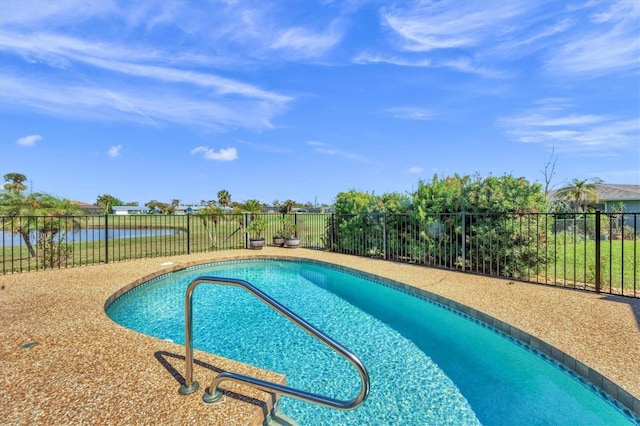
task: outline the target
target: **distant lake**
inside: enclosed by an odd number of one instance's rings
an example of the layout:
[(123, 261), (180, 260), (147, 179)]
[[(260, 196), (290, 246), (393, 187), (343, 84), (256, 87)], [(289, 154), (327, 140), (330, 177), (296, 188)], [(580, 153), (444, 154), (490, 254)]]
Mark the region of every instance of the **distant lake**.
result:
[[(157, 229), (147, 228), (143, 229), (127, 228), (109, 228), (106, 235), (109, 240), (114, 239), (177, 235), (182, 234), (184, 231), (176, 229)], [(59, 241), (62, 236), (68, 243), (103, 240), (105, 239), (105, 228), (84, 228), (57, 235), (55, 241)], [(24, 245), (24, 241), (20, 235), (13, 234), (9, 232), (2, 232), (0, 235), (0, 246), (5, 247), (20, 245)], [(35, 245), (37, 242), (38, 231), (34, 231), (30, 233), (31, 242)]]

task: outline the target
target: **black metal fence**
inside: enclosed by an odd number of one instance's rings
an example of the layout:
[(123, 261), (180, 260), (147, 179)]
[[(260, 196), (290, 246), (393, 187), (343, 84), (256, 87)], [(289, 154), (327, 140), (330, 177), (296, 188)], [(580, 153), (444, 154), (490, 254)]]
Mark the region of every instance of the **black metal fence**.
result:
[(638, 249), (640, 213), (530, 214), (476, 214), (462, 212), (425, 215), (397, 214), (338, 215), (332, 214), (281, 214), (161, 215), (38, 217), (0, 217), (2, 229), (0, 268), (3, 274), (43, 269), (61, 268), (142, 258), (244, 248), (249, 248), (249, 236), (246, 230), (253, 217), (262, 215), (268, 223), (261, 235), (270, 246), (273, 237), (280, 234), (284, 218), (293, 224), (301, 247), (376, 258), (485, 275), (640, 298), (640, 263)]

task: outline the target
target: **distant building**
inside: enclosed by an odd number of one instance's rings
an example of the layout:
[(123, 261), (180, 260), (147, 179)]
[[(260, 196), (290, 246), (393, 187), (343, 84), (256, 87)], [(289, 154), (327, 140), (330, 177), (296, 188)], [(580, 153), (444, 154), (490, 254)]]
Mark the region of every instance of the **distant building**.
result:
[[(152, 212), (148, 207), (144, 206), (113, 206), (112, 208), (113, 214), (118, 215), (124, 215), (145, 214), (151, 214)], [(160, 213), (157, 209), (155, 213)]]
[(191, 214), (195, 214), (199, 212), (200, 208), (199, 206), (187, 205), (180, 205), (175, 208), (174, 213), (174, 214), (179, 215)]
[[(640, 213), (640, 185), (599, 183), (594, 184), (597, 196), (597, 201), (589, 205), (589, 207), (606, 213)], [(634, 215), (621, 215), (620, 217), (625, 225), (640, 231), (640, 220)], [(558, 190), (550, 191), (549, 198), (552, 201), (557, 200), (557, 194)], [(617, 210), (622, 207), (621, 211)]]
[(640, 185), (610, 184), (600, 183), (602, 184), (595, 184), (598, 197), (598, 201), (595, 206), (598, 209), (602, 211), (608, 212), (622, 204), (624, 212), (640, 212)]
[(72, 200), (70, 202), (78, 207), (88, 215), (94, 215), (101, 214), (101, 210), (100, 207), (95, 205), (83, 202)]
[[(624, 212), (640, 212), (640, 185), (622, 184), (615, 184), (599, 183), (594, 184), (597, 196), (597, 202), (590, 204), (590, 207), (605, 212), (610, 212), (622, 205)], [(549, 198), (552, 202), (558, 200), (557, 194), (559, 190), (554, 190), (549, 193)]]
[[(322, 206), (318, 207), (295, 207), (291, 209), (291, 213), (297, 214), (310, 213), (318, 214), (321, 213), (333, 213), (334, 211), (332, 207), (328, 206)], [(272, 206), (268, 206), (263, 209), (263, 213), (281, 213), (280, 208)]]

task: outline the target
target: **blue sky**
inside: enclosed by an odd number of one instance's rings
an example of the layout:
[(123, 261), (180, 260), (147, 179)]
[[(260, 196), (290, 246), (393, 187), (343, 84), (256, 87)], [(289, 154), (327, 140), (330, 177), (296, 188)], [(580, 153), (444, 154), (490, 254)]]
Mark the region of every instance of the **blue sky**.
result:
[(601, 1), (283, 1), (0, 1), (0, 175), (12, 172), (26, 174), (32, 190), (93, 204), (99, 195), (111, 194), (126, 202), (177, 199), (189, 204), (217, 198), (218, 190), (229, 190), (233, 202), (254, 199), (267, 203), (289, 199), (302, 203), (332, 203), (338, 193), (348, 190), (409, 193), (415, 190), (419, 181), (452, 174), (513, 175), (544, 184), (543, 170), (551, 158), (557, 162), (552, 186), (559, 187), (571, 180), (599, 178), (610, 183), (640, 184), (640, 1)]

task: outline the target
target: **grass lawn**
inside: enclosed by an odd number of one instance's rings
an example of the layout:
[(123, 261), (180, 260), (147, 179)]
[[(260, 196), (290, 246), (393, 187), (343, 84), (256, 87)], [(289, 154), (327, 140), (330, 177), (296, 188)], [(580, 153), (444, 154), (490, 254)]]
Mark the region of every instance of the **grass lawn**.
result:
[[(596, 250), (595, 241), (591, 240), (572, 243), (566, 243), (559, 239), (555, 245), (555, 254), (547, 268), (548, 275), (564, 281), (568, 285), (575, 284), (581, 287), (585, 283), (595, 284), (596, 267)], [(601, 241), (601, 285), (619, 288), (624, 287), (625, 291), (635, 289), (640, 292), (640, 287), (637, 283), (640, 278), (640, 253), (634, 241), (613, 240), (615, 241)]]

